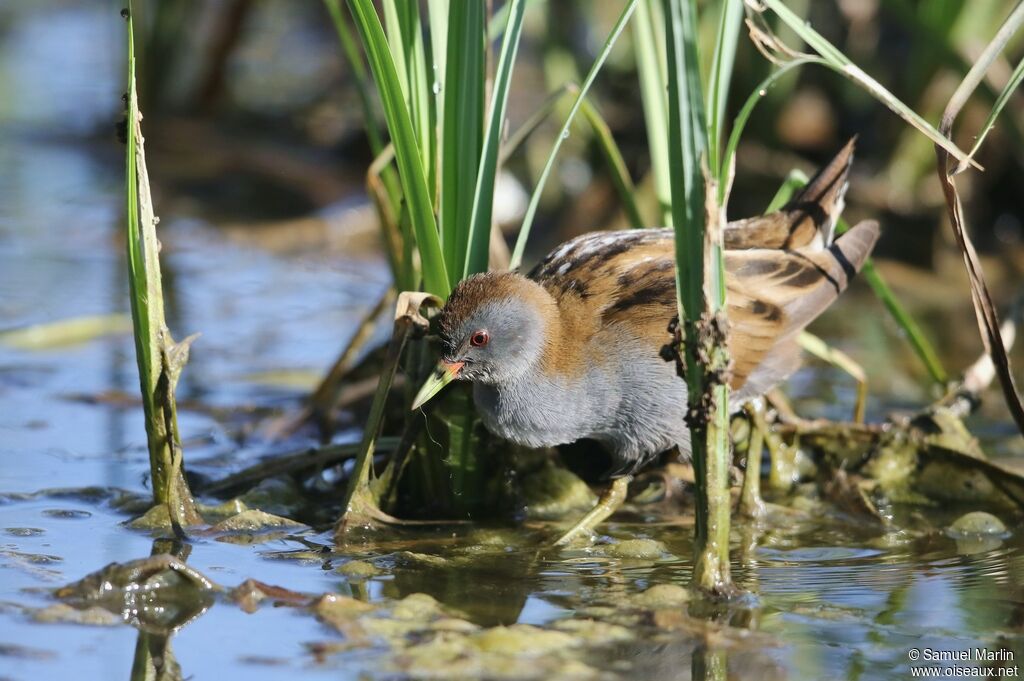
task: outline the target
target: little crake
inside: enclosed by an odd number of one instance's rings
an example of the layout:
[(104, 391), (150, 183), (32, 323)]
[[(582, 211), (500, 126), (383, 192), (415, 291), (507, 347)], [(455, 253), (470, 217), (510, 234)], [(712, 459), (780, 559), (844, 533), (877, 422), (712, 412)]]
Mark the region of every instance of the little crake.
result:
[[(438, 318), (442, 358), (437, 372), (418, 397), (417, 407), (450, 380), (472, 381), (475, 404), (487, 428), (505, 439), (531, 447), (552, 446), (590, 437), (606, 446), (615, 461), (612, 476), (626, 478), (649, 458), (676, 445), (687, 454), (690, 437), (685, 423), (686, 385), (659, 353), (669, 339), (667, 328), (676, 311), (673, 232), (669, 228), (589, 233), (561, 245), (526, 276), (510, 272), (479, 274), (464, 280), (455, 288)], [(774, 214), (730, 223), (725, 230), (730, 350), (734, 364), (731, 386), (734, 407), (765, 392), (791, 374), (800, 363), (796, 335), (836, 299), (866, 259), (878, 237), (877, 223), (863, 222), (834, 239), (834, 225), (842, 208), (853, 141), (791, 202)]]

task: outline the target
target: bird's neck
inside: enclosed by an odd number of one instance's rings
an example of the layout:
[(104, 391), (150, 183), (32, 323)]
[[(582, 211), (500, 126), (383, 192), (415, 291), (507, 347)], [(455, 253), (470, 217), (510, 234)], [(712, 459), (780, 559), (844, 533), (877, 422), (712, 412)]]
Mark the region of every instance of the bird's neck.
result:
[[(581, 297), (573, 295), (555, 295), (540, 283), (524, 277), (517, 277), (513, 289), (510, 293), (528, 304), (531, 310), (536, 311), (540, 323), (537, 332), (540, 336), (535, 358), (528, 366), (523, 376), (541, 374), (540, 378), (572, 382), (575, 377), (582, 376), (591, 367), (602, 359), (601, 353), (595, 353), (594, 342), (600, 319)], [(531, 344), (535, 337), (522, 339)]]
[(595, 325), (597, 321), (592, 311), (588, 311), (580, 299), (563, 297), (557, 300), (548, 292), (543, 291), (550, 304), (542, 308), (543, 330), (543, 341), (539, 361), (539, 370), (552, 378), (569, 378), (581, 376), (598, 358), (594, 356)]

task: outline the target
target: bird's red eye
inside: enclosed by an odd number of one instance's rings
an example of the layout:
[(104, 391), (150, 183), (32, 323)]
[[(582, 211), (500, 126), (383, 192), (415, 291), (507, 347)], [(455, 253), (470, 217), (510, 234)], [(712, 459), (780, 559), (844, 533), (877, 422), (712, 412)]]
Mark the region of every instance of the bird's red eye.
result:
[(475, 347), (482, 347), (488, 344), (489, 340), (489, 333), (485, 330), (478, 330), (473, 333), (470, 339), (470, 344)]

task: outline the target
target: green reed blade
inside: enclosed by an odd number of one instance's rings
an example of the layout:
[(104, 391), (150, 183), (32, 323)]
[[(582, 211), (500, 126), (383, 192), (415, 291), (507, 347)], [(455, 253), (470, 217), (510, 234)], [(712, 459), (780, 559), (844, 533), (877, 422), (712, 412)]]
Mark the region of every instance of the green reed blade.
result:
[[(328, 11), (354, 78), (354, 82), (362, 110), (365, 131), (369, 145), (374, 157), (381, 156), (386, 145), (377, 126), (372, 97), (372, 86), (361, 54), (349, 27), (343, 16), (340, 0), (323, 0)], [(381, 171), (380, 175), (386, 189), (393, 212), (398, 213), (401, 199), (399, 179), (393, 168), (389, 164)]]
[(728, 169), (731, 164), (743, 132), (752, 112), (755, 107), (765, 96), (772, 85), (785, 74), (792, 70), (809, 63), (825, 63), (822, 59), (816, 57), (804, 56), (785, 63), (768, 75), (748, 97), (734, 121), (726, 147), (721, 160), (721, 168)]
[(401, 85), (404, 99), (411, 109), (411, 97), (408, 89), (410, 80), (409, 71), (409, 51), (405, 41), (398, 3), (403, 0), (383, 0), (381, 4), (384, 20), (385, 34), (389, 50), (393, 60), (397, 77)]
[[(999, 94), (992, 109), (977, 136), (976, 141), (969, 153), (969, 157), (973, 158), (991, 130), (994, 126), (996, 120), (1013, 93), (1024, 79), (1024, 59), (1022, 59), (1016, 67), (1006, 85)], [(961, 161), (960, 170), (964, 165)]]
[(707, 152), (707, 131), (697, 48), (695, 9), (681, 0), (666, 0), (665, 5), (665, 21), (668, 51), (668, 98), (669, 108), (668, 131), (669, 167), (672, 183), (672, 217), (676, 232), (677, 284), (681, 307), (680, 319), (692, 315), (699, 315), (704, 308), (704, 275), (705, 183), (700, 163)]
[(607, 166), (612, 180), (623, 204), (623, 208), (633, 228), (644, 228), (646, 224), (641, 215), (636, 200), (636, 190), (620, 150), (608, 125), (596, 107), (588, 100), (583, 100), (581, 107), (581, 112), (591, 128)]
[[(636, 229), (648, 226), (643, 220), (636, 201), (636, 189), (626, 167), (623, 155), (607, 123), (589, 99), (584, 99), (580, 109), (596, 140), (631, 225)], [(551, 115), (559, 101), (568, 94), (576, 95), (579, 91), (579, 86), (574, 83), (566, 83), (548, 96), (542, 105), (535, 111), (509, 136), (507, 141), (499, 150), (498, 165), (505, 163), (531, 134)]]
[(508, 3), (509, 9), (508, 20), (492, 88), (492, 97), (486, 123), (486, 129), (473, 198), (466, 256), (463, 271), (463, 277), (487, 270), (495, 186), (501, 142), (502, 127), (505, 122), (511, 79), (519, 46), (526, 0), (512, 0)]
[(154, 212), (146, 161), (138, 100), (134, 43), (133, 6), (129, 0), (127, 15), (128, 26), (126, 140), (126, 233), (129, 286), (133, 328), (147, 438), (154, 503), (166, 506), (171, 525), (179, 536), (183, 536), (182, 528), (202, 523), (185, 478), (180, 434), (178, 428), (175, 394), (177, 380), (186, 361), (191, 338), (176, 344), (166, 326), (159, 255), (160, 247), (156, 232), (157, 219)]
[(448, 20), (450, 12), (450, 0), (432, 0), (427, 3), (432, 60), (430, 77), (434, 99), (435, 121), (443, 121), (443, 106), (445, 94), (444, 88), (445, 84), (448, 26)]
[(418, 3), (401, 0), (385, 0), (381, 3), (384, 13), (387, 39), (415, 132), (428, 187), (434, 188), (436, 180), (436, 144), (432, 87), (429, 80), (424, 39)]
[(486, 44), (484, 40), (485, 3), (459, 0), (450, 4), (447, 43), (444, 113), (442, 135), (442, 173), (440, 206), (442, 241), (446, 265), (454, 277), (460, 275), (464, 270), (472, 217), (474, 192), (482, 150), (485, 95)]
[(371, 0), (348, 0), (358, 30), (381, 98), (398, 165), (400, 179), (421, 260), (425, 289), (429, 292), (445, 298), (450, 291), (451, 285), (442, 253), (429, 190), (426, 181), (423, 164), (409, 111), (405, 104), (402, 88), (381, 23)]
[(733, 70), (740, 32), (742, 26), (743, 0), (724, 0), (720, 16), (709, 84), (708, 121), (708, 142), (710, 171), (718, 180), (718, 201), (722, 202), (729, 189), (727, 179), (729, 167), (721, 165), (723, 128)]
[[(883, 304), (896, 323), (903, 331), (915, 354), (925, 367), (934, 382), (940, 386), (946, 386), (949, 381), (949, 376), (942, 364), (937, 353), (921, 328), (901, 304), (888, 284), (877, 270), (872, 259), (868, 258), (862, 267), (861, 273), (872, 289), (876, 296)], [(843, 220), (837, 224), (837, 231), (849, 228)]]
[(792, 169), (787, 175), (764, 211), (764, 215), (770, 213), (779, 209), (791, 200), (794, 195), (808, 183), (810, 178), (802, 170), (796, 169)]
[(719, 220), (721, 213), (714, 204), (717, 197), (706, 184), (713, 181), (706, 171), (709, 129), (705, 113), (699, 61), (696, 0), (664, 0), (667, 54), (669, 167), (671, 180), (673, 225), (675, 232), (676, 280), (679, 321), (684, 340), (675, 349), (684, 359), (687, 390), (691, 450), (697, 487), (693, 584), (704, 591), (720, 595), (731, 590), (729, 554), (730, 501), (728, 483), (730, 457), (728, 387), (724, 381), (714, 378), (726, 371), (730, 361), (724, 339), (716, 336), (711, 318), (725, 313), (724, 261), (719, 228), (706, 239), (707, 219)]

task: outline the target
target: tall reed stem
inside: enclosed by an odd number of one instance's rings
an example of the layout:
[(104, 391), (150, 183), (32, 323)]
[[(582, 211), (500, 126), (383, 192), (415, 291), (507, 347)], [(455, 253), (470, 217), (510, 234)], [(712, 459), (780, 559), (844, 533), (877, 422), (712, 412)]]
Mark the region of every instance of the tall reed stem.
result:
[(128, 26), (128, 65), (126, 153), (126, 212), (129, 282), (134, 336), (147, 435), (154, 503), (166, 506), (171, 524), (179, 534), (182, 527), (200, 524), (202, 520), (197, 511), (184, 474), (183, 454), (177, 419), (175, 389), (193, 337), (175, 344), (165, 321), (156, 223), (146, 163), (137, 93), (132, 7), (129, 1), (126, 17)]
[[(694, 584), (710, 594), (725, 594), (731, 590), (728, 548), (730, 512), (728, 473), (730, 454), (727, 374), (730, 360), (726, 343), (725, 284), (721, 229), (723, 218), (718, 202), (718, 187), (707, 166), (709, 143), (699, 65), (695, 0), (664, 0), (667, 51), (669, 167), (672, 191), (672, 211), (676, 248), (676, 272), (680, 323), (675, 331), (678, 363), (688, 388), (687, 420), (697, 489)], [(711, 90), (715, 99), (727, 88), (715, 85)]]

